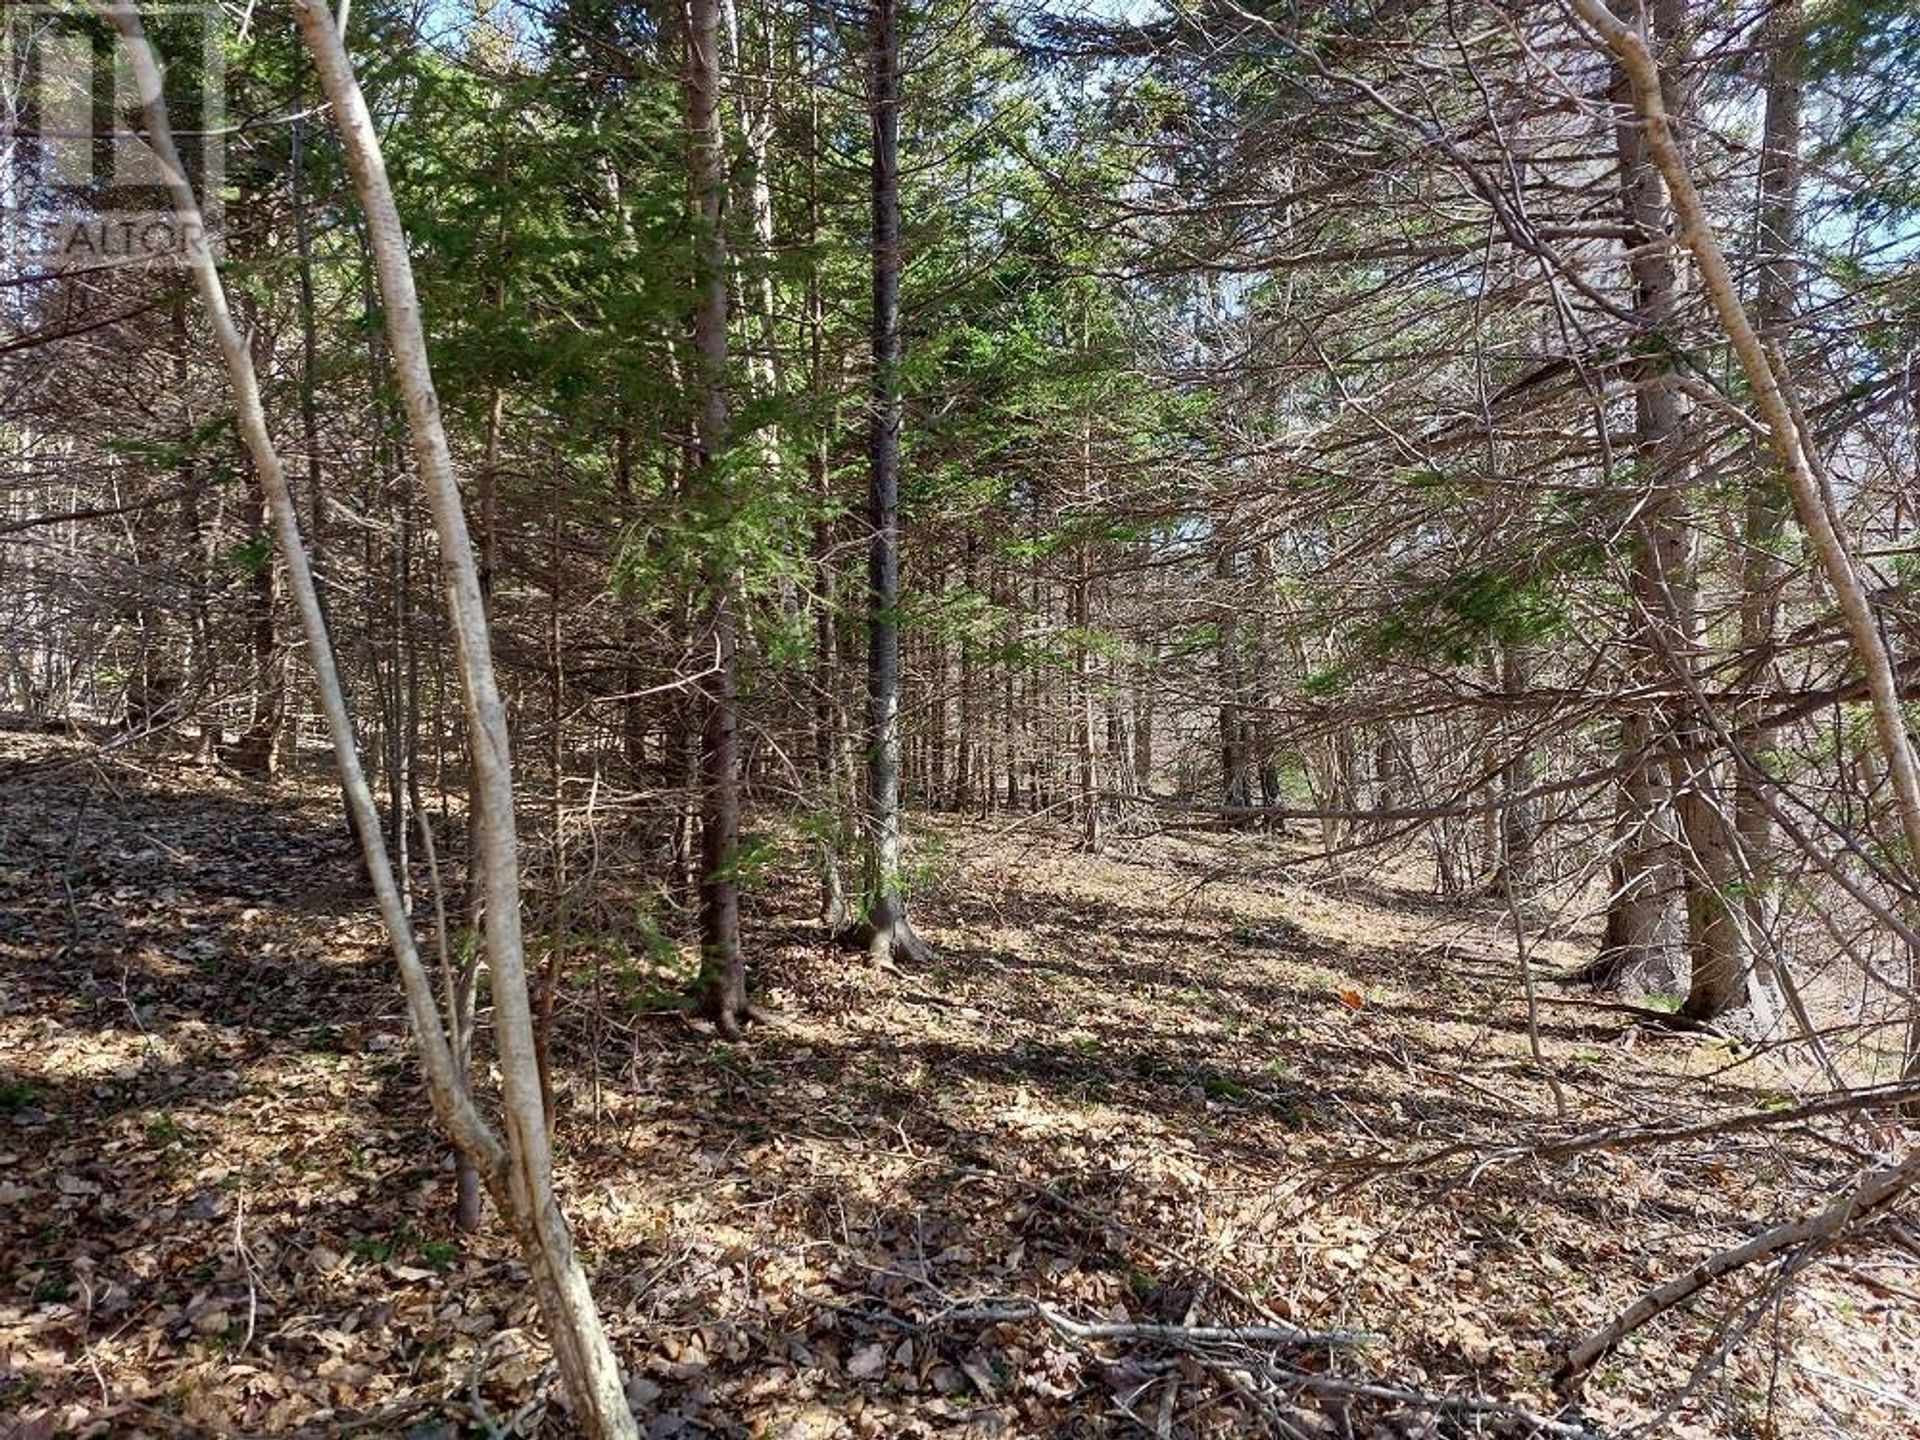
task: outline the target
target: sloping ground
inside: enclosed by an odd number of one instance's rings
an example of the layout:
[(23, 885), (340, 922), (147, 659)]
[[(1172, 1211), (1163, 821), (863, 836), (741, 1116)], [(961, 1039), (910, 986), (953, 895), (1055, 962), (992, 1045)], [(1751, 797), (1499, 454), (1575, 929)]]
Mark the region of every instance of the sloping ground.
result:
[[(653, 961), (576, 941), (558, 1056), (564, 1193), (652, 1436), (1525, 1435), (1511, 1414), (1416, 1405), (1331, 1376), (1442, 1397), (1496, 1396), (1547, 1414), (1555, 1353), (1652, 1283), (1834, 1188), (1889, 1133), (1791, 1127), (1546, 1163), (1520, 1152), (1570, 1129), (1726, 1114), (1788, 1099), (1787, 1070), (1715, 1042), (1642, 1030), (1603, 1008), (1547, 1003), (1540, 1038), (1570, 1112), (1565, 1123), (1529, 1052), (1521, 977), (1500, 915), (1440, 906), (1381, 876), (1336, 880), (1280, 839), (1162, 836), (1089, 860), (1049, 831), (940, 822), (922, 850), (950, 857), (919, 912), (942, 957), (932, 972), (880, 980), (810, 937), (801, 876), (776, 877), (791, 905), (751, 913), (752, 949), (781, 1023), (730, 1046), (657, 1009)], [(414, 1074), (399, 999), (324, 783), (272, 792), (158, 762), (95, 764), (68, 742), (4, 735), (0, 751), (0, 1412), (19, 1434), (567, 1434), (522, 1276), (501, 1236), (452, 1230), (449, 1171)], [(1596, 1373), (1566, 1424), (1614, 1435), (1676, 1403), (1674, 1434), (1890, 1436), (1920, 1433), (1920, 1266), (1890, 1223), (1848, 1243), (1781, 1290), (1736, 1285), (1639, 1335)], [(1071, 1327), (1094, 1322), (1363, 1330), (1363, 1348), (1282, 1353), (1318, 1393), (1276, 1400), (1270, 1349), (1186, 1354), (1150, 1331), (1092, 1339)], [(1731, 1364), (1690, 1382), (1732, 1335)]]

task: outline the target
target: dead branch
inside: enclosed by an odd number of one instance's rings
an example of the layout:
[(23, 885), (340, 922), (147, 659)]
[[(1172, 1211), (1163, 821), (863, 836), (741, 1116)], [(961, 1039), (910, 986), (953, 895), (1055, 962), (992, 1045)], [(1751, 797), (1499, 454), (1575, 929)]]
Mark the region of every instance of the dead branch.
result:
[(1309, 1331), (1270, 1325), (1234, 1327), (1121, 1322), (1081, 1322), (1037, 1300), (994, 1300), (955, 1307), (934, 1317), (928, 1324), (1009, 1323), (1038, 1318), (1074, 1344), (1130, 1341), (1169, 1348), (1190, 1356), (1258, 1405), (1306, 1393), (1374, 1400), (1435, 1414), (1466, 1415), (1503, 1418), (1526, 1428), (1527, 1433), (1563, 1437), (1567, 1440), (1595, 1440), (1597, 1432), (1583, 1424), (1540, 1415), (1516, 1404), (1483, 1395), (1432, 1395), (1396, 1386), (1305, 1371), (1263, 1360), (1256, 1352), (1268, 1347), (1352, 1349), (1380, 1338), (1360, 1331)]
[(1213, 1326), (1124, 1322), (1082, 1322), (1037, 1300), (1003, 1299), (961, 1306), (938, 1315), (932, 1323), (955, 1324), (965, 1323), (998, 1324), (1039, 1318), (1065, 1337), (1080, 1343), (1113, 1340), (1159, 1344), (1191, 1352), (1209, 1345), (1357, 1348), (1376, 1342), (1380, 1337), (1369, 1332), (1340, 1330), (1313, 1331), (1275, 1325)]
[(1645, 1293), (1614, 1320), (1571, 1347), (1555, 1378), (1563, 1388), (1574, 1388), (1600, 1359), (1636, 1330), (1732, 1272), (1789, 1249), (1835, 1237), (1856, 1220), (1898, 1198), (1920, 1177), (1920, 1149), (1914, 1149), (1896, 1164), (1871, 1173), (1854, 1188), (1815, 1214), (1772, 1228), (1739, 1245), (1714, 1254), (1668, 1282)]

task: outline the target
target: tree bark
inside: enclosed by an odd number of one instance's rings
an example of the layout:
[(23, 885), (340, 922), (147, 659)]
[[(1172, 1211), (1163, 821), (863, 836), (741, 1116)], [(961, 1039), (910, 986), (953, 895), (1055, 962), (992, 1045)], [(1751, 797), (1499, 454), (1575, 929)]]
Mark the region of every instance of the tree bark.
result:
[[(1784, 363), (1770, 356), (1743, 305), (1671, 127), (1656, 62), (1644, 38), (1594, 0), (1574, 0), (1578, 12), (1616, 56), (1631, 81), (1633, 102), (1642, 120), (1649, 149), (1666, 182), (1683, 242), (1694, 258), (1704, 290), (1730, 340), (1792, 496), (1795, 511), (1840, 607), (1856, 659), (1865, 673), (1877, 734), (1895, 797), (1895, 807), (1908, 861), (1908, 882), (1920, 853), (1920, 770), (1902, 712), (1894, 667), (1857, 565), (1841, 533), (1820, 464), (1797, 413)], [(1907, 1054), (1907, 1073), (1920, 1075), (1920, 1004), (1916, 1005)], [(1920, 975), (1909, 969), (1909, 987), (1916, 990)]]
[[(1102, 804), (1095, 727), (1095, 698), (1090, 643), (1094, 552), (1091, 542), (1083, 541), (1075, 548), (1070, 603), (1074, 637), (1073, 730), (1077, 760), (1077, 802), (1082, 829), (1081, 844), (1091, 854), (1102, 849)], [(1091, 514), (1095, 486), (1092, 437), (1092, 415), (1082, 417), (1080, 440), (1080, 501)], [(1088, 344), (1083, 325), (1082, 348)]]
[(483, 808), (481, 862), (487, 885), (486, 934), (502, 1091), (506, 1165), (493, 1167), (497, 1202), (523, 1246), (562, 1378), (581, 1426), (593, 1440), (625, 1440), (638, 1436), (615, 1359), (552, 1187), (552, 1161), (541, 1091), (522, 940), (516, 826), (506, 717), (493, 673), (486, 616), (457, 480), (432, 379), (409, 254), (374, 127), (338, 29), (324, 0), (295, 0), (295, 14), (341, 135), (376, 263), (391, 356), (404, 400), (414, 457), (440, 542), (442, 566), (474, 769), (474, 803)]
[[(1758, 193), (1756, 328), (1763, 340), (1779, 344), (1794, 313), (1798, 265), (1803, 20), (1800, 0), (1778, 0), (1767, 21), (1766, 104)], [(1792, 506), (1786, 486), (1775, 467), (1748, 489), (1743, 521), (1740, 613), (1741, 681), (1755, 691), (1772, 688), (1780, 675), (1776, 656), (1781, 588), (1786, 573), (1779, 547)], [(1749, 869), (1745, 902), (1747, 934), (1755, 947), (1766, 943), (1774, 914), (1774, 826), (1759, 791), (1763, 782), (1744, 764), (1736, 772), (1733, 802), (1735, 832)], [(1778, 730), (1759, 719), (1759, 706), (1744, 706), (1736, 721), (1736, 743), (1764, 770)]]
[[(705, 564), (701, 650), (714, 667), (702, 714), (699, 765), (702, 830), (699, 885), (702, 964), (697, 996), (702, 1012), (727, 1036), (737, 1036), (748, 1019), (747, 987), (741, 944), (737, 874), (740, 816), (736, 622), (733, 607), (734, 574), (725, 543), (715, 543)], [(730, 517), (730, 486), (720, 467), (728, 433), (728, 265), (725, 233), (726, 161), (720, 118), (720, 0), (687, 0), (684, 12), (685, 67), (684, 90), (691, 187), (697, 229), (693, 334), (698, 404), (693, 499), (716, 541)]]
[(1235, 553), (1223, 539), (1215, 560), (1215, 578), (1219, 589), (1213, 600), (1220, 617), (1218, 629), (1218, 716), (1222, 778), (1222, 805), (1229, 810), (1245, 810), (1253, 805), (1255, 780), (1246, 725), (1243, 715), (1243, 686), (1239, 626), (1240, 597), (1234, 592), (1238, 576)]
[[(977, 647), (970, 623), (959, 639), (959, 697), (958, 734), (951, 802), (952, 809), (962, 815), (971, 811), (974, 801), (974, 772), (981, 749), (977, 734), (981, 705), (976, 690), (979, 683)], [(978, 540), (973, 526), (969, 524), (964, 535), (962, 581), (963, 591), (969, 610), (978, 592)]]
[(902, 351), (898, 314), (901, 265), (899, 191), (899, 48), (897, 0), (869, 0), (873, 297), (869, 517), (867, 836), (867, 938), (869, 956), (877, 966), (890, 966), (897, 957), (923, 962), (930, 954), (911, 928), (901, 870), (899, 559), (900, 370)]
[[(1509, 734), (1502, 737), (1508, 751), (1501, 773), (1501, 804), (1499, 812), (1499, 850), (1494, 889), (1496, 894), (1507, 899), (1518, 915), (1534, 894), (1534, 852), (1539, 823), (1535, 805), (1527, 796), (1535, 781), (1535, 758), (1530, 744), (1524, 737)], [(1523, 641), (1509, 640), (1500, 647), (1500, 685), (1509, 704), (1519, 706), (1532, 682), (1530, 656)]]
[[(1657, 989), (1671, 982), (1667, 940), (1675, 887), (1672, 794), (1675, 780), (1659, 757), (1670, 750), (1681, 718), (1665, 698), (1669, 665), (1691, 664), (1693, 568), (1684, 497), (1687, 475), (1685, 402), (1669, 352), (1678, 298), (1672, 257), (1654, 241), (1665, 231), (1666, 210), (1659, 179), (1638, 126), (1625, 117), (1615, 122), (1623, 215), (1631, 239), (1628, 260), (1638, 332), (1633, 341), (1645, 358), (1635, 368), (1634, 490), (1628, 627), (1629, 683), (1637, 694), (1621, 726), (1621, 744), (1633, 767), (1622, 781), (1617, 822), (1614, 879), (1598, 968), (1610, 984), (1633, 979)], [(1657, 0), (1652, 14), (1663, 84), (1676, 85), (1680, 69), (1675, 50), (1682, 44), (1681, 0)], [(1617, 103), (1630, 95), (1630, 80), (1618, 67), (1612, 83)], [(1698, 824), (1700, 811), (1686, 812)]]

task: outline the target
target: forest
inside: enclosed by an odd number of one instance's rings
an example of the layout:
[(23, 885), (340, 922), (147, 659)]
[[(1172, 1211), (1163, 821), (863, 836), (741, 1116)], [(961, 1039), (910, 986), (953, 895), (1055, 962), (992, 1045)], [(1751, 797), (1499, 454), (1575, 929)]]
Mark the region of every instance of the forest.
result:
[(1920, 10), (1888, 0), (4, 0), (0, 49), (0, 1437), (725, 1437), (1802, 1439), (1920, 1434)]

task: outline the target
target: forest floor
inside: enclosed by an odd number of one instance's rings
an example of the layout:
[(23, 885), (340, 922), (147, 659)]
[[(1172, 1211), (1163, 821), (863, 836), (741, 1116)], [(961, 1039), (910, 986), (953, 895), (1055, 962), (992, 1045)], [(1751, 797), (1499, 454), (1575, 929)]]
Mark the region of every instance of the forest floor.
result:
[[(939, 963), (905, 977), (877, 977), (817, 940), (798, 860), (748, 912), (750, 950), (774, 1023), (731, 1045), (660, 1008), (649, 950), (576, 942), (558, 1043), (561, 1188), (650, 1437), (1404, 1435), (1533, 1433), (1465, 1397), (1492, 1396), (1612, 1436), (1676, 1407), (1666, 1433), (1759, 1437), (1920, 1435), (1920, 1262), (1898, 1218), (1876, 1225), (1778, 1288), (1737, 1283), (1630, 1339), (1567, 1410), (1549, 1388), (1559, 1351), (1658, 1280), (1829, 1193), (1892, 1133), (1796, 1126), (1545, 1160), (1528, 1147), (1596, 1126), (1694, 1121), (1792, 1103), (1803, 1076), (1721, 1039), (1676, 1034), (1542, 986), (1543, 1071), (1530, 1059), (1525, 988), (1503, 911), (1435, 901), (1412, 876), (1334, 875), (1300, 843), (1252, 835), (1158, 836), (1087, 857), (1039, 825), (931, 820), (918, 825), (939, 872), (917, 909)], [(0, 1436), (567, 1434), (521, 1270), (497, 1227), (464, 1237), (450, 1225), (450, 1176), (414, 1067), (396, 982), (322, 779), (270, 788), (154, 758), (96, 761), (70, 740), (0, 735)], [(1240, 1327), (1260, 1323), (1367, 1332), (1353, 1350), (1183, 1352), (1151, 1331), (1088, 1339), (1074, 1322)], [(1452, 1410), (1339, 1387), (1341, 1378), (1453, 1399)], [(1317, 1383), (1285, 1404), (1266, 1393), (1278, 1363)], [(1540, 945), (1541, 970), (1571, 966), (1587, 948)]]

